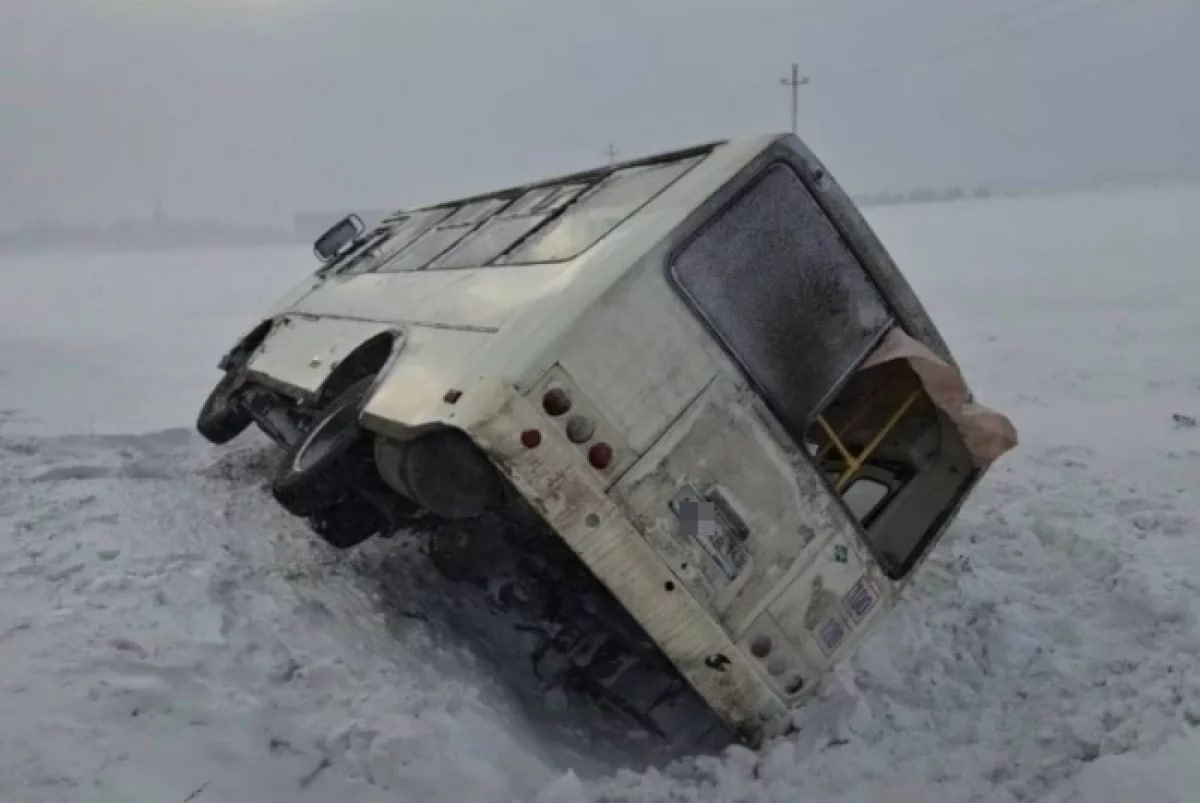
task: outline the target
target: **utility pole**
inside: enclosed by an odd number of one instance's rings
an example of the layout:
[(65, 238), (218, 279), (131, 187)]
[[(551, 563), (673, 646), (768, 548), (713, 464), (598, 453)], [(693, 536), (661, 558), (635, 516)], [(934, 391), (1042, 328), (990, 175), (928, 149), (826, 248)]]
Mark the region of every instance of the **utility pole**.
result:
[(617, 153), (618, 153), (614, 145), (611, 142), (608, 147), (606, 152), (609, 158), (610, 164), (615, 164)]
[(798, 88), (811, 82), (808, 77), (799, 78), (798, 64), (791, 64), (791, 78), (779, 79), (782, 85), (790, 87), (791, 91), (791, 130), (794, 135), (797, 131), (798, 97)]

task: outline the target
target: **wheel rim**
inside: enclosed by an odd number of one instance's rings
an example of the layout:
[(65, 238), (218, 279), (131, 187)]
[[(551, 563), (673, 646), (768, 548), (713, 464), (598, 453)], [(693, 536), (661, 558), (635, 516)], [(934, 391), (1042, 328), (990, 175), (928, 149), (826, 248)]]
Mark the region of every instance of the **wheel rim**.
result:
[(293, 471), (299, 473), (306, 471), (326, 457), (337, 448), (342, 436), (347, 428), (356, 426), (357, 416), (357, 398), (347, 401), (321, 419), (317, 423), (304, 440), (293, 461)]

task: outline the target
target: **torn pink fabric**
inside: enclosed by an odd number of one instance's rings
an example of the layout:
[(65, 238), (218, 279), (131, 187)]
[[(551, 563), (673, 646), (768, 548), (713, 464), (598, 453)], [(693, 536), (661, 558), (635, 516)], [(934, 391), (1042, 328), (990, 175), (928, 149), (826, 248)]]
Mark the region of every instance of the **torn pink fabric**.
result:
[(862, 370), (897, 359), (904, 359), (914, 372), (932, 401), (957, 427), (976, 467), (985, 467), (1016, 446), (1018, 439), (1015, 427), (1007, 417), (991, 409), (970, 401), (967, 386), (959, 370), (898, 328), (893, 328), (862, 366)]

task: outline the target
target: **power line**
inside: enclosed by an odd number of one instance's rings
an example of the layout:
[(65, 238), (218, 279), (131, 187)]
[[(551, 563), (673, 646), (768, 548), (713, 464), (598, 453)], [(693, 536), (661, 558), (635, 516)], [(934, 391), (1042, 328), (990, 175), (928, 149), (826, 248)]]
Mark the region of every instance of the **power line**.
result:
[(1016, 23), (996, 29), (989, 35), (972, 37), (934, 50), (923, 57), (865, 69), (861, 74), (874, 74), (895, 69), (904, 69), (943, 61), (959, 55), (970, 53), (989, 45), (1007, 40), (1018, 39), (1024, 36), (1043, 32), (1057, 23), (1068, 22), (1085, 13), (1111, 6), (1128, 4), (1132, 0), (1093, 0), (1082, 4), (1060, 9), (1059, 13), (1040, 16), (1036, 19), (1026, 19), (1034, 25)]
[(1009, 8), (985, 15), (975, 21), (952, 33), (956, 36), (968, 36), (979, 33), (985, 33), (996, 25), (1003, 26), (1026, 19), (1030, 19), (1045, 11), (1052, 11), (1055, 6), (1071, 5), (1075, 0), (1041, 0), (1013, 8)]
[(1082, 4), (1060, 9), (1061, 13), (1025, 19), (1035, 25), (1011, 25), (996, 29), (993, 36), (979, 36), (938, 48), (914, 58), (876, 65), (864, 69), (835, 74), (830, 77), (845, 78), (863, 76), (911, 68), (946, 60), (997, 42), (1043, 32), (1056, 23), (1068, 22), (1083, 14), (1111, 6), (1131, 4), (1132, 0), (1093, 0)]

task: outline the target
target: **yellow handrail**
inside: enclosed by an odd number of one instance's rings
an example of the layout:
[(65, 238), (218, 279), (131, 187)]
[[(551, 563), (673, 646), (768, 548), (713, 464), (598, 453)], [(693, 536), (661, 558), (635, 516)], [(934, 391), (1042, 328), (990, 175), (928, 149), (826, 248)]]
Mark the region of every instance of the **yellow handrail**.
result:
[[(857, 410), (838, 430), (835, 437), (831, 437), (830, 442), (821, 447), (814, 456), (814, 460), (819, 463), (831, 447), (835, 446), (836, 442), (847, 433), (849, 429), (861, 419), (870, 408), (873, 403), (882, 392), (883, 387), (881, 386), (870, 393)], [(822, 416), (820, 420), (825, 422), (825, 426), (829, 427), (826, 419)]]
[[(835, 488), (839, 493), (843, 491), (849, 481), (862, 467), (865, 462), (894, 428), (921, 395), (921, 390), (917, 389), (910, 394), (858, 456), (851, 456), (843, 443), (838, 438), (837, 445), (839, 450), (846, 459), (847, 467), (836, 483)], [(821, 416), (820, 418), (828, 433), (833, 431)]]

